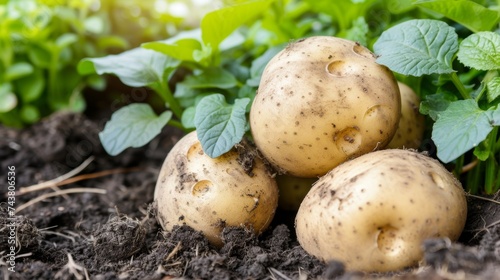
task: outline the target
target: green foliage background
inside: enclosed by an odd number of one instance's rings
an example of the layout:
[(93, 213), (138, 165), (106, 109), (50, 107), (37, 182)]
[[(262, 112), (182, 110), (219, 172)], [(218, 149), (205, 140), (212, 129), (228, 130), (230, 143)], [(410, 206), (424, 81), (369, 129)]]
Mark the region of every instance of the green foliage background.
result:
[(15, 127), (22, 127), (36, 122), (41, 118), (57, 111), (63, 110), (84, 111), (86, 101), (82, 97), (81, 92), (86, 86), (102, 90), (105, 86), (105, 79), (97, 75), (83, 76), (78, 73), (77, 64), (82, 58), (101, 56), (122, 51), (140, 45), (143, 41), (156, 40), (170, 36), (169, 30), (175, 32), (188, 26), (182, 26), (183, 20), (165, 13), (158, 13), (151, 9), (154, 1), (110, 0), (97, 1), (91, 0), (2, 0), (0, 6), (0, 123)]

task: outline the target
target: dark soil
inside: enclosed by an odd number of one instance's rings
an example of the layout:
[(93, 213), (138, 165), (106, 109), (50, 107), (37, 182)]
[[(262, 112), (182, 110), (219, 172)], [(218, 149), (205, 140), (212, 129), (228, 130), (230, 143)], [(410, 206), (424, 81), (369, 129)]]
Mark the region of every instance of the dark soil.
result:
[[(463, 235), (457, 244), (444, 239), (430, 240), (424, 244), (425, 256), (420, 267), (387, 274), (367, 274), (359, 272), (346, 272), (339, 261), (325, 264), (308, 255), (299, 245), (295, 238), (293, 224), (294, 212), (278, 211), (269, 230), (259, 237), (244, 229), (226, 229), (223, 233), (224, 247), (213, 248), (201, 234), (186, 226), (175, 228), (171, 233), (162, 231), (155, 219), (155, 211), (152, 205), (154, 188), (161, 164), (172, 146), (182, 135), (181, 131), (168, 127), (146, 147), (127, 150), (116, 157), (109, 156), (102, 149), (98, 137), (104, 122), (88, 119), (85, 115), (61, 113), (21, 131), (0, 127), (0, 180), (2, 186), (0, 215), (0, 274), (5, 279), (192, 279), (358, 279), (381, 278), (416, 279), (500, 279), (500, 204), (469, 197), (469, 218)], [(21, 188), (56, 178), (76, 168), (91, 156), (94, 160), (76, 176), (83, 180), (22, 194)], [(8, 166), (15, 166), (16, 197), (14, 207), (19, 211), (12, 220), (7, 211), (7, 178)], [(8, 272), (9, 248), (8, 242), (9, 224), (16, 223), (18, 249), (15, 261), (15, 273)], [(106, 195), (87, 191), (53, 196), (37, 202), (25, 208), (27, 202), (58, 190), (66, 190), (74, 188), (105, 189)], [(109, 170), (112, 174), (88, 177), (88, 175)]]

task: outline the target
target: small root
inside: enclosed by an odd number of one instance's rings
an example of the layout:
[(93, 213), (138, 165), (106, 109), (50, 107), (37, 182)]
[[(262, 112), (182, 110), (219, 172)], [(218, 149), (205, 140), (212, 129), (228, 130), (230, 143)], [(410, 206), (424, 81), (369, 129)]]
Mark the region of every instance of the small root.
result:
[(65, 273), (69, 273), (75, 277), (76, 279), (81, 280), (85, 279), (88, 280), (90, 279), (86, 268), (77, 264), (73, 259), (70, 253), (67, 254), (68, 259), (68, 263), (60, 270), (56, 273), (55, 278), (56, 279), (67, 278), (65, 274)]
[(478, 199), (490, 202), (497, 204), (499, 204), (500, 206), (500, 201), (498, 201), (493, 199), (487, 198), (480, 196), (475, 195), (468, 193), (466, 193), (466, 196), (472, 197)]
[(105, 194), (108, 192), (107, 191), (103, 189), (85, 188), (71, 188), (73, 189), (60, 190), (50, 193), (43, 194), (38, 197), (31, 200), (21, 205), (16, 209), (16, 213), (18, 213), (26, 208), (35, 204), (48, 198), (67, 194), (72, 193), (92, 193)]
[(479, 161), (476, 158), (475, 160), (469, 163), (462, 167), (461, 174), (463, 174), (470, 171), (471, 170), (476, 166), (477, 166), (477, 165)]

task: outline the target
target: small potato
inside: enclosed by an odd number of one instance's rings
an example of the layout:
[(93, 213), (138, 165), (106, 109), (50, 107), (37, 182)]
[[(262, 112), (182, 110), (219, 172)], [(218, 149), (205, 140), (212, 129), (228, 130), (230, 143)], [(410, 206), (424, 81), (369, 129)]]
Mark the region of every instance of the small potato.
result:
[(191, 132), (182, 138), (170, 151), (161, 169), (155, 190), (154, 199), (157, 205), (158, 221), (166, 231), (171, 231), (174, 226), (185, 224), (204, 233), (210, 242), (218, 247), (222, 245), (220, 234), (225, 227), (234, 226), (241, 226), (252, 228), (256, 234), (262, 233), (269, 225), (277, 208), (278, 196), (278, 189), (275, 179), (271, 177), (263, 161), (253, 153), (249, 147), (242, 146), (244, 151), (234, 149), (216, 158), (212, 158), (205, 154), (195, 132)]
[(300, 177), (317, 177), (325, 174), (334, 167), (347, 160), (386, 146), (390, 141), (396, 131), (400, 116), (400, 95), (396, 80), (392, 72), (384, 66), (377, 64), (375, 56), (366, 48), (352, 41), (328, 36), (314, 36), (293, 43), (276, 55), (267, 65), (262, 75), (260, 84), (250, 112), (250, 124), (255, 143), (264, 156), (279, 170), (290, 175)]
[(318, 180), (318, 178), (305, 178), (297, 177), (286, 175), (277, 175), (276, 179), (279, 191), (278, 208), (289, 211), (297, 211), (302, 201), (307, 194), (311, 188), (314, 182)]
[(423, 258), (422, 243), (425, 239), (437, 237), (447, 237), (454, 241), (460, 236), (466, 220), (467, 206), (464, 192), (459, 181), (437, 161), (426, 156), (410, 150), (394, 149), (373, 152), (344, 163), (319, 179), (304, 199), (296, 216), (296, 233), (301, 246), (309, 253), (324, 261), (339, 260), (345, 263), (347, 269), (377, 272), (397, 270), (415, 265)]
[(402, 82), (398, 82), (401, 96), (401, 116), (398, 128), (393, 138), (386, 148), (390, 149), (393, 148), (419, 149), (423, 136), (425, 128), (425, 117), (419, 111), (420, 99), (416, 93), (408, 86)]

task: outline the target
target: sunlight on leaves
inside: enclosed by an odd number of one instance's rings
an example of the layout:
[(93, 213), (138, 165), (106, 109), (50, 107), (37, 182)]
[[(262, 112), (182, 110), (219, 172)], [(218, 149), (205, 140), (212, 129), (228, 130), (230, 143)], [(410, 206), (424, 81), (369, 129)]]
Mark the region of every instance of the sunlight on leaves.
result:
[(274, 0), (259, 0), (255, 1), (251, 1), (236, 5), (222, 8), (209, 13), (205, 15), (201, 22), (202, 37), (203, 41), (206, 45), (210, 45), (213, 49), (218, 49), (220, 43), (234, 31), (244, 23), (263, 13)]
[(168, 56), (170, 56), (176, 59), (186, 61), (195, 61), (193, 55), (193, 51), (201, 49), (201, 43), (195, 39), (187, 38), (185, 39), (181, 39), (173, 43), (168, 43), (164, 41), (146, 43), (142, 45), (143, 48), (148, 49), (154, 50), (162, 53)]
[(424, 1), (417, 1), (415, 5), (429, 9), (441, 14), (454, 21), (464, 26), (474, 32), (491, 30), (498, 22), (499, 18), (499, 12), (487, 8), (473, 1), (467, 0), (426, 0)]

